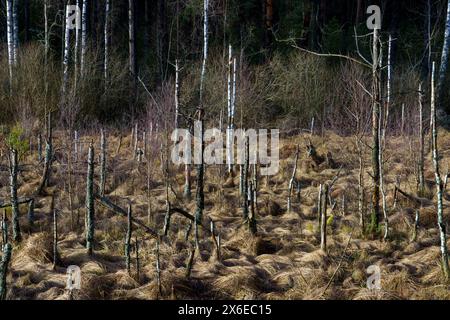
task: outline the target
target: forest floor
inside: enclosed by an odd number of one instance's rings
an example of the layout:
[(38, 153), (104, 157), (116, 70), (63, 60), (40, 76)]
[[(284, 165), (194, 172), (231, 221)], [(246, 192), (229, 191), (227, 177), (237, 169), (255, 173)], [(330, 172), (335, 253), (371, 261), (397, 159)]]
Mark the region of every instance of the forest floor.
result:
[[(286, 138), (281, 141), (279, 173), (267, 179), (262, 177), (259, 184), (257, 216), (257, 235), (253, 236), (244, 222), (239, 199), (239, 175), (226, 179), (221, 178), (219, 167), (208, 167), (206, 173), (204, 217), (213, 219), (221, 236), (221, 262), (217, 258), (213, 242), (204, 232), (200, 230), (200, 251), (196, 255), (190, 279), (185, 274), (193, 236), (185, 242), (186, 218), (174, 214), (168, 236), (160, 243), (161, 294), (158, 288), (156, 273), (156, 240), (137, 227), (133, 231), (132, 243), (138, 238), (140, 274), (138, 279), (136, 273), (136, 251), (132, 252), (131, 276), (127, 273), (124, 255), (124, 242), (127, 219), (104, 208), (97, 202), (95, 208), (96, 229), (94, 255), (87, 256), (84, 235), (86, 160), (73, 163), (74, 174), (69, 178), (67, 171), (68, 149), (63, 147), (67, 142), (58, 131), (55, 141), (56, 154), (49, 187), (45, 189), (46, 195), (36, 198), (34, 226), (30, 226), (27, 219), (27, 205), (22, 205), (20, 223), (24, 238), (20, 244), (14, 244), (10, 271), (8, 275), (8, 299), (67, 299), (66, 268), (70, 265), (80, 266), (82, 273), (81, 289), (74, 293), (75, 299), (450, 299), (450, 286), (442, 283), (438, 227), (434, 199), (422, 199), (422, 207), (400, 195), (394, 209), (394, 184), (398, 184), (402, 190), (415, 195), (416, 185), (415, 165), (418, 151), (416, 137), (388, 137), (385, 155), (385, 180), (389, 218), (389, 237), (387, 241), (371, 239), (361, 233), (358, 211), (358, 186), (359, 160), (354, 137), (341, 137), (331, 133), (310, 138), (320, 154), (331, 152), (337, 168), (312, 169), (306, 151), (309, 135)], [(112, 135), (108, 137), (108, 165), (106, 195), (115, 203), (126, 210), (129, 199), (132, 204), (133, 216), (162, 233), (166, 208), (166, 194), (159, 153), (153, 154), (151, 165), (132, 159), (131, 136), (120, 138)], [(36, 150), (21, 159), (19, 197), (32, 196), (40, 181), (42, 165), (37, 162)], [(335, 206), (328, 208), (328, 245), (326, 253), (321, 251), (317, 204), (319, 184), (329, 182), (337, 177), (330, 194)], [(195, 200), (183, 200), (184, 167), (171, 168), (171, 204), (194, 214)], [(291, 175), (297, 143), (301, 150), (297, 175), (301, 186), (300, 199), (293, 197), (292, 211), (287, 212), (288, 183)], [(54, 206), (58, 213), (58, 246), (60, 262), (53, 271), (51, 194), (55, 195)], [(439, 136), (442, 173), (446, 173), (450, 162), (450, 133), (442, 131)], [(364, 178), (368, 219), (371, 186), (370, 149), (365, 147), (364, 157), (365, 167)], [(4, 168), (0, 170), (0, 198), (9, 201), (9, 178), (6, 156), (0, 159)], [(370, 264), (381, 268), (381, 289), (368, 289), (366, 284)], [(434, 172), (429, 152), (426, 156), (425, 172), (430, 198), (434, 196)], [(99, 137), (83, 136), (83, 149), (78, 159), (86, 159), (87, 143), (94, 138), (98, 159)], [(420, 210), (420, 224), (416, 241), (411, 241), (416, 209)], [(444, 195), (444, 212), (446, 223), (450, 215), (450, 189)], [(69, 183), (72, 179), (72, 214), (69, 205)], [(150, 172), (150, 198), (147, 192), (147, 176)], [(193, 193), (195, 198), (195, 170), (192, 171)], [(95, 182), (98, 184), (98, 163)]]

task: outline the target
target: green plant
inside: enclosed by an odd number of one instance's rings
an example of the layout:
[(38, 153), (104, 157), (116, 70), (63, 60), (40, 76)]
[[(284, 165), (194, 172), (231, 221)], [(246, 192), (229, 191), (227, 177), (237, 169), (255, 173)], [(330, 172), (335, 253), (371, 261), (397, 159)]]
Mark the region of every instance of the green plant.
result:
[(7, 143), (9, 147), (10, 148), (16, 150), (18, 153), (19, 158), (21, 158), (29, 149), (29, 139), (26, 138), (24, 134), (24, 129), (18, 124), (17, 124), (12, 127), (7, 139)]
[(327, 220), (326, 222), (327, 226), (332, 226), (332, 225), (334, 221), (334, 215), (330, 215)]

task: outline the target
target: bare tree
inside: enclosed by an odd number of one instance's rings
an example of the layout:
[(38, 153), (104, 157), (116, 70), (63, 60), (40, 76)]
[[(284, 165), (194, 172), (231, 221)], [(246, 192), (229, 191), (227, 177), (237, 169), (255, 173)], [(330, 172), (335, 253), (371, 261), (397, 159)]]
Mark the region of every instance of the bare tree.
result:
[(379, 49), (379, 29), (375, 28), (373, 32), (372, 65), (372, 88), (371, 92), (372, 98), (372, 137), (373, 141), (372, 150), (372, 176), (373, 182), (372, 205), (371, 221), (370, 223), (369, 230), (372, 234), (376, 234), (379, 228), (380, 214), (380, 156), (380, 133), (379, 135), (380, 127), (380, 88)]
[(70, 28), (69, 21), (70, 17), (69, 6), (67, 5), (65, 9), (65, 29), (64, 44), (64, 48), (63, 67), (64, 65), (63, 74), (63, 75), (62, 98), (65, 99), (68, 81), (69, 74), (69, 70), (70, 48)]
[(444, 110), (444, 105), (442, 104), (443, 88), (445, 81), (448, 65), (450, 46), (450, 0), (447, 3), (447, 11), (445, 29), (443, 45), (442, 49), (440, 67), (439, 72), (439, 76), (436, 91), (436, 99), (437, 109)]
[[(446, 228), (443, 217), (443, 184), (442, 184), (439, 166), (439, 157), (437, 135), (436, 112), (435, 85), (435, 61), (432, 65), (431, 96), (431, 121), (432, 143), (432, 155), (435, 172), (436, 191), (437, 203), (437, 215), (438, 225), (440, 233), (440, 238), (441, 246), (440, 244), (442, 259), (442, 267), (445, 279), (448, 281), (450, 278), (450, 271), (448, 261), (447, 239), (446, 232)], [(450, 1), (449, 3), (449, 10), (450, 8)]]
[(423, 197), (425, 189), (424, 166), (424, 160), (425, 156), (424, 145), (425, 137), (424, 139), (425, 134), (423, 126), (423, 99), (422, 82), (419, 85), (419, 150), (418, 173), (418, 195)]
[(206, 72), (206, 65), (208, 54), (208, 18), (209, 0), (204, 0), (203, 17), (203, 54), (202, 65), (200, 81), (200, 101), (202, 101), (205, 76)]
[(135, 32), (135, 4), (134, 0), (128, 0), (128, 21), (129, 43), (129, 71), (131, 79), (130, 94), (130, 99), (129, 103), (132, 114), (132, 120), (134, 120), (134, 109), (133, 104), (136, 92), (136, 55)]
[(86, 59), (87, 47), (87, 34), (88, 12), (88, 1), (90, 0), (83, 0), (82, 12), (81, 23), (81, 64), (80, 68), (81, 76), (84, 76), (85, 70)]
[(87, 182), (86, 185), (86, 231), (85, 229), (86, 237), (86, 247), (89, 255), (92, 255), (93, 251), (94, 231), (95, 233), (94, 224), (94, 180), (94, 148), (92, 142), (91, 142), (89, 147), (88, 158)]
[(125, 241), (125, 250), (126, 266), (128, 274), (131, 275), (131, 247), (132, 227), (132, 213), (131, 204), (128, 205), (127, 218), (127, 231)]
[(105, 15), (104, 36), (104, 70), (105, 90), (105, 92), (108, 86), (109, 76), (109, 62), (110, 40), (111, 18), (111, 0), (106, 0), (105, 5)]
[(14, 64), (17, 65), (18, 61), (18, 57), (19, 37), (19, 32), (18, 5), (19, 0), (13, 0), (13, 10), (12, 14), (13, 18), (13, 30), (14, 46), (13, 44), (14, 51), (13, 49), (14, 55)]
[(22, 238), (21, 235), (19, 221), (19, 206), (17, 192), (18, 187), (17, 183), (18, 165), (18, 157), (17, 150), (13, 149), (12, 148), (10, 156), (10, 191), (11, 199), (12, 217), (13, 237), (13, 241), (20, 242)]
[(0, 262), (0, 300), (4, 300), (6, 299), (7, 289), (6, 284), (7, 286), (6, 280), (8, 271), (8, 267), (10, 262), (11, 257), (12, 247), (10, 243), (6, 243), (3, 250), (2, 258)]
[(10, 89), (12, 93), (13, 68), (14, 64), (15, 64), (14, 45), (14, 31), (13, 8), (13, 1), (11, 0), (6, 0), (6, 4), (7, 24), (7, 34), (8, 56), (9, 75), (10, 79)]

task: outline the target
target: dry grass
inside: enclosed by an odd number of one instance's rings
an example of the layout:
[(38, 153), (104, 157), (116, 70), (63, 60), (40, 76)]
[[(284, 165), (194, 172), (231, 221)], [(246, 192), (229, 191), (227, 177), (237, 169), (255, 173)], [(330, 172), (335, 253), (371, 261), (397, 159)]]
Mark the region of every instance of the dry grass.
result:
[[(330, 151), (342, 170), (331, 191), (331, 196), (337, 203), (329, 223), (328, 232), (328, 253), (321, 252), (317, 216), (318, 184), (331, 181), (338, 173), (338, 169), (325, 168), (317, 170), (311, 168), (306, 152), (302, 152), (297, 177), (301, 186), (300, 203), (294, 198), (292, 212), (286, 212), (287, 186), (297, 143), (305, 151), (305, 137), (292, 137), (282, 141), (280, 173), (275, 176), (260, 181), (258, 213), (258, 235), (253, 237), (243, 221), (238, 196), (239, 174), (221, 180), (217, 168), (208, 169), (206, 177), (207, 184), (205, 215), (213, 219), (222, 237), (222, 261), (217, 261), (213, 241), (201, 232), (200, 250), (196, 254), (194, 267), (190, 278), (185, 278), (185, 270), (191, 247), (192, 235), (188, 243), (184, 239), (188, 221), (179, 215), (173, 217), (169, 235), (160, 245), (161, 289), (157, 285), (156, 274), (155, 240), (138, 229), (133, 230), (139, 241), (140, 277), (136, 276), (135, 251), (132, 252), (133, 263), (130, 276), (126, 273), (123, 253), (126, 219), (96, 205), (97, 223), (95, 253), (93, 257), (88, 256), (84, 248), (84, 160), (74, 164), (74, 171), (82, 173), (73, 176), (74, 204), (72, 216), (68, 204), (68, 175), (64, 165), (66, 158), (55, 164), (49, 191), (57, 191), (56, 208), (59, 213), (60, 228), (59, 245), (61, 264), (52, 271), (52, 250), (50, 197), (39, 198), (36, 202), (36, 221), (33, 227), (28, 226), (25, 207), (22, 211), (21, 225), (25, 231), (23, 243), (14, 246), (11, 271), (8, 277), (9, 299), (67, 299), (65, 270), (68, 265), (79, 265), (82, 271), (82, 289), (74, 297), (82, 299), (450, 299), (449, 287), (442, 283), (438, 234), (433, 199), (424, 200), (425, 207), (420, 208), (421, 225), (416, 243), (410, 242), (414, 216), (415, 204), (399, 198), (396, 209), (390, 211), (390, 238), (388, 242), (366, 239), (360, 231), (357, 204), (358, 159), (355, 155), (353, 139), (327, 134), (324, 138), (312, 137), (318, 153), (323, 154)], [(135, 217), (158, 230), (162, 230), (165, 211), (165, 194), (159, 158), (155, 156), (150, 171), (151, 183), (150, 200), (147, 196), (147, 166), (145, 162), (139, 165), (131, 159), (130, 138), (124, 136), (120, 153), (108, 161), (108, 196), (123, 208), (131, 200)], [(415, 195), (413, 163), (402, 161), (410, 157), (410, 151), (401, 137), (389, 139), (387, 153), (386, 176), (388, 205), (392, 208), (394, 183), (399, 180), (401, 189)], [(195, 209), (195, 202), (182, 199), (183, 181), (183, 168), (171, 168), (171, 182), (175, 193), (170, 193), (171, 203), (192, 213)], [(21, 171), (19, 196), (30, 196), (39, 182), (39, 169)], [(366, 289), (367, 267), (373, 263), (381, 267), (382, 290)], [(450, 154), (450, 133), (441, 133), (442, 167), (446, 167)], [(0, 199), (8, 199), (7, 171), (0, 171)], [(109, 154), (114, 155), (119, 139), (109, 136)], [(449, 191), (445, 194), (444, 209), (446, 219), (450, 218), (449, 205)], [(36, 154), (22, 160), (37, 169)], [(432, 185), (431, 163), (428, 156), (426, 177)], [(72, 217), (79, 219), (78, 227), (71, 231)], [(343, 252), (352, 230), (353, 235), (347, 250)], [(346, 201), (346, 211), (341, 210), (342, 196)], [(365, 160), (369, 164), (370, 154), (366, 149)], [(366, 187), (370, 188), (371, 183), (366, 173)], [(58, 134), (57, 145), (64, 145)], [(147, 209), (149, 200), (151, 204), (150, 216)], [(81, 160), (87, 151), (84, 146)], [(6, 159), (1, 157), (2, 164), (6, 164)]]

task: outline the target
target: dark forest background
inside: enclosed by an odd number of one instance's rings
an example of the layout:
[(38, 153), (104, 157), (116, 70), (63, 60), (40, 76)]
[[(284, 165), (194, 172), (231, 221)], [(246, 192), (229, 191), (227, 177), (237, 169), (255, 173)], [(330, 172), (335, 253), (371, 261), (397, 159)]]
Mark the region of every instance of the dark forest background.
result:
[[(314, 116), (324, 124), (345, 132), (350, 124), (349, 110), (369, 108), (368, 98), (359, 92), (351, 79), (359, 79), (363, 83), (369, 80), (370, 73), (342, 59), (318, 57), (299, 51), (295, 46), (322, 53), (337, 53), (358, 58), (357, 49), (366, 57), (370, 57), (370, 31), (366, 27), (366, 7), (371, 4), (378, 4), (382, 9), (382, 38), (385, 56), (389, 33), (393, 39), (392, 48), (394, 116), (392, 126), (396, 124), (395, 115), (402, 104), (413, 105), (418, 82), (429, 79), (430, 60), (440, 60), (445, 23), (447, 1), (439, 0), (371, 1), (357, 0), (210, 0), (209, 23), (209, 50), (205, 99), (207, 119), (217, 122), (226, 105), (226, 88), (228, 44), (232, 44), (238, 64), (237, 117), (242, 122), (259, 125), (280, 125), (285, 128), (306, 126)], [(50, 66), (44, 66), (44, 0), (19, 0), (18, 8), (19, 24), (19, 64), (17, 68), (15, 88), (11, 94), (8, 87), (5, 0), (0, 4), (0, 109), (0, 118), (3, 122), (28, 121), (32, 129), (42, 120), (48, 110), (54, 111), (61, 124), (73, 127), (99, 124), (129, 125), (136, 120), (155, 120), (167, 116), (173, 109), (174, 65), (177, 58), (181, 63), (181, 107), (184, 114), (192, 113), (198, 103), (198, 88), (203, 42), (203, 0), (135, 1), (137, 72), (140, 80), (137, 86), (137, 98), (130, 104), (130, 81), (128, 72), (128, 1), (112, 0), (111, 23), (111, 81), (109, 90), (102, 90), (105, 1), (89, 1), (87, 76), (70, 93), (72, 103), (61, 104), (62, 59), (64, 44), (64, 6), (76, 2), (48, 0), (48, 16), (50, 27)], [(47, 71), (49, 88), (44, 97), (43, 78)], [(428, 55), (428, 22), (431, 29), (431, 56)], [(358, 49), (355, 40), (355, 29), (358, 36)]]

